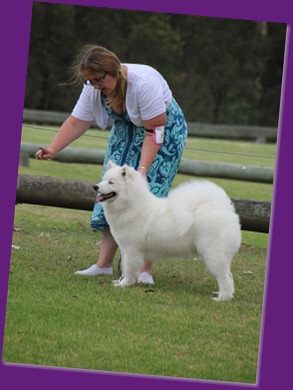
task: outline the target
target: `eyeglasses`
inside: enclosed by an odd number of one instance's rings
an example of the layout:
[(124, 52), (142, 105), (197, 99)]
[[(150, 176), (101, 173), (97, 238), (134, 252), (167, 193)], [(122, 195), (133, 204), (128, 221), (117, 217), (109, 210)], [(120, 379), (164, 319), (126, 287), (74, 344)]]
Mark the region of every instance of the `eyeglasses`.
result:
[(88, 83), (89, 82), (92, 86), (99, 85), (103, 84), (107, 74), (107, 71), (106, 73), (105, 71), (103, 76), (99, 78), (95, 78), (91, 80), (85, 80), (84, 83), (86, 86)]

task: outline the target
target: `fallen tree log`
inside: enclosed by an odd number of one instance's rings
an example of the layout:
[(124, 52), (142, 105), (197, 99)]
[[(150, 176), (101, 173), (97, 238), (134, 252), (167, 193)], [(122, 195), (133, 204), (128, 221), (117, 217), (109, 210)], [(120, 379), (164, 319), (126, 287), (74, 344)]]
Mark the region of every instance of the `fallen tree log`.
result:
[[(94, 182), (88, 181), (74, 180), (52, 177), (20, 174), (18, 178), (16, 200), (16, 204), (23, 203), (83, 210), (92, 210), (95, 202), (95, 193), (93, 189)], [(270, 221), (271, 202), (263, 201), (257, 201), (245, 199), (234, 199), (233, 197), (232, 201), (240, 218), (242, 230), (261, 232), (268, 233)]]

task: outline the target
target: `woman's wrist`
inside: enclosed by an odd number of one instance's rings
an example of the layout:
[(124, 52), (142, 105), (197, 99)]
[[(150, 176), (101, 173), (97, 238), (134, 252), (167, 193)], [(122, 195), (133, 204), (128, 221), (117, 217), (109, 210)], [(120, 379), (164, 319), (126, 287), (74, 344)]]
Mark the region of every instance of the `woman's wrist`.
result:
[(50, 146), (47, 148), (53, 156), (55, 156), (57, 152), (56, 152), (55, 148), (53, 148)]
[(144, 166), (140, 166), (138, 170), (140, 174), (146, 177), (147, 175), (148, 169)]

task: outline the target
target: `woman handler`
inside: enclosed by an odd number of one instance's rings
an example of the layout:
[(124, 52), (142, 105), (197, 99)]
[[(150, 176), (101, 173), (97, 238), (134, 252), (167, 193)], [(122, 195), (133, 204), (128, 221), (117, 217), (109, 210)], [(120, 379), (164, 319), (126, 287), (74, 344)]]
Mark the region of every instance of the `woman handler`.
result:
[[(109, 159), (120, 165), (127, 164), (135, 168), (145, 177), (149, 184), (150, 191), (158, 197), (165, 197), (168, 193), (178, 169), (187, 137), (187, 125), (182, 110), (176, 102), (166, 81), (158, 71), (148, 65), (121, 63), (117, 56), (112, 52), (100, 46), (85, 46), (76, 67), (76, 75), (78, 80), (83, 80), (84, 84), (81, 94), (71, 114), (64, 122), (50, 145), (46, 148), (40, 147), (36, 155), (37, 159), (51, 159), (62, 149), (84, 134), (94, 120), (101, 129), (107, 128), (109, 116), (114, 121), (108, 141), (103, 170), (104, 175)], [(102, 241), (99, 256), (97, 263), (82, 271), (75, 271), (77, 275), (95, 275), (112, 274), (112, 263), (117, 249), (117, 245), (111, 233), (103, 212), (101, 204), (96, 201), (91, 218), (91, 227), (102, 232)], [(146, 260), (144, 266), (138, 278), (138, 282), (145, 283), (154, 283), (151, 270), (151, 259)]]

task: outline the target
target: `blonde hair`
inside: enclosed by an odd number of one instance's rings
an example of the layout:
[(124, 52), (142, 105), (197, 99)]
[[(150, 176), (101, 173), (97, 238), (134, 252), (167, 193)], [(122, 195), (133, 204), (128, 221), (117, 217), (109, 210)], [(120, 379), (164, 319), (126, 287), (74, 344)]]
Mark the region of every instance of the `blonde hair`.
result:
[(118, 58), (114, 53), (103, 47), (96, 45), (86, 45), (80, 52), (75, 68), (76, 80), (84, 80), (83, 71), (86, 70), (93, 74), (107, 72), (110, 76), (115, 77), (119, 76), (114, 92), (113, 96), (107, 99), (107, 105), (112, 106), (124, 103), (125, 99), (127, 83), (127, 79), (126, 75), (122, 72), (120, 60)]

